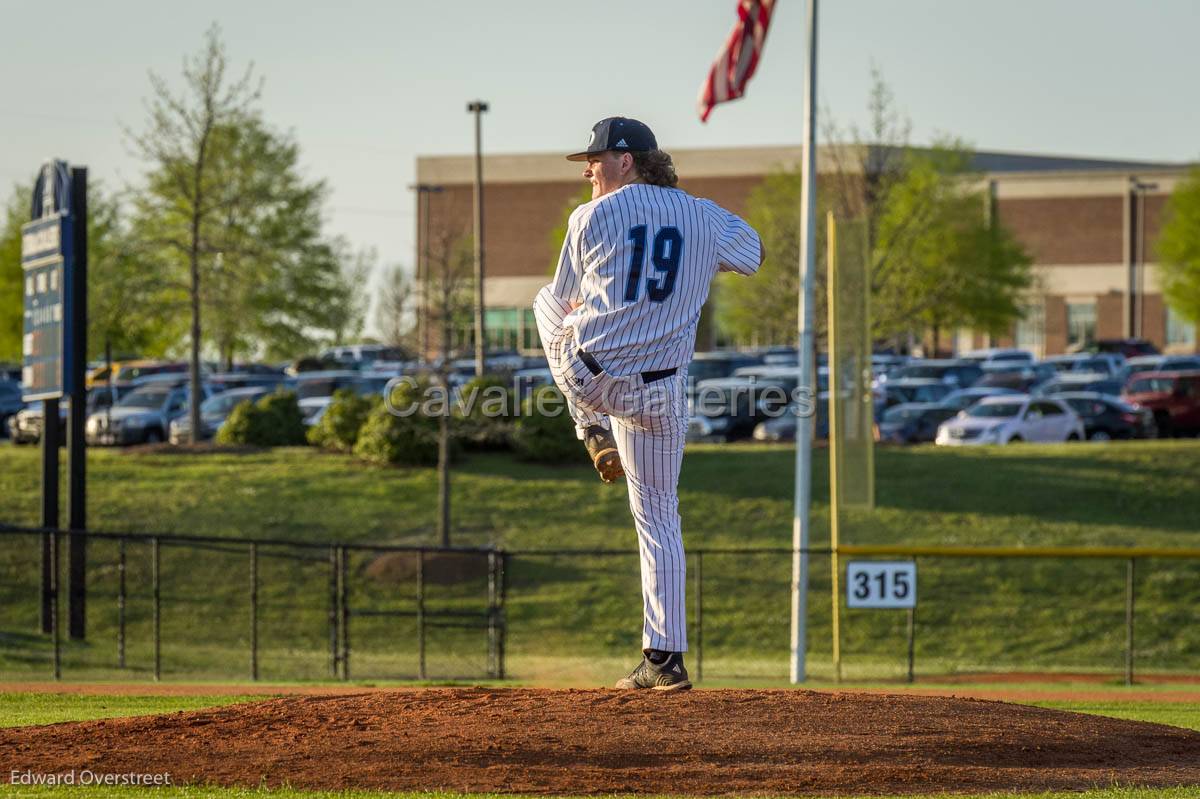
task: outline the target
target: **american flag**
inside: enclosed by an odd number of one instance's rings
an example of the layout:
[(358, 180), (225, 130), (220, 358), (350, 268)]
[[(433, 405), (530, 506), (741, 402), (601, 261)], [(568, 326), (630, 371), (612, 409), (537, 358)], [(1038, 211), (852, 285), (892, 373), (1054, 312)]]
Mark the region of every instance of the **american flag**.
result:
[(737, 11), (738, 20), (714, 62), (707, 78), (702, 85), (698, 102), (698, 109), (701, 121), (706, 121), (713, 108), (719, 103), (740, 98), (745, 92), (746, 84), (753, 75), (761, 56), (775, 0), (739, 0)]

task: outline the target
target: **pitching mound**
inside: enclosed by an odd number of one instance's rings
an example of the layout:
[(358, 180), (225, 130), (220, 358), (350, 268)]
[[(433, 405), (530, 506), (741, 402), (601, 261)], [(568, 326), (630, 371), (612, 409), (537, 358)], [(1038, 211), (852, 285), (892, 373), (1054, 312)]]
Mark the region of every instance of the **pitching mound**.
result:
[(25, 769), (46, 773), (89, 770), (95, 773), (170, 772), (174, 783), (197, 782), (249, 786), (264, 784), (326, 789), (357, 788), (572, 794), (629, 793), (680, 794), (810, 794), (1075, 789), (1114, 784), (1152, 786), (1200, 785), (1200, 732), (981, 700), (796, 691), (697, 691), (673, 694), (595, 690), (447, 689), (426, 691), (290, 697), (211, 710), (0, 730), (0, 773)]

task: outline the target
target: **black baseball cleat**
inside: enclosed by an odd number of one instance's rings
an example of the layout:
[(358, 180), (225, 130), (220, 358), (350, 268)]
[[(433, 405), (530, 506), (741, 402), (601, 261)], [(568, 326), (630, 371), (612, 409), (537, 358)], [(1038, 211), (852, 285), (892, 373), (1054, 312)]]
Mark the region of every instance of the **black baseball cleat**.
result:
[(589, 426), (585, 431), (584, 444), (593, 463), (602, 480), (607, 483), (612, 483), (624, 475), (624, 471), (615, 441), (610, 430), (598, 424)]
[(683, 663), (683, 653), (670, 653), (666, 660), (660, 664), (653, 663), (648, 656), (644, 657), (641, 663), (626, 677), (618, 681), (614, 687), (621, 689), (648, 689), (662, 691), (686, 690), (693, 687)]

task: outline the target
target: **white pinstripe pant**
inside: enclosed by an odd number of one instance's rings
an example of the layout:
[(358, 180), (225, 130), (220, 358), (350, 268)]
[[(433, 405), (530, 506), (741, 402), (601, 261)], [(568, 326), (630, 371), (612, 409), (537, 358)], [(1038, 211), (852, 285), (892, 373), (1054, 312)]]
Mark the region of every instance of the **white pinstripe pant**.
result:
[(687, 427), (686, 370), (647, 385), (640, 375), (620, 377), (603, 372), (596, 376), (578, 359), (572, 329), (562, 324), (571, 306), (551, 293), (549, 285), (541, 290), (534, 301), (535, 318), (555, 382), (566, 398), (571, 415), (580, 431), (592, 424), (603, 424), (612, 430), (626, 475), (630, 506), (638, 538), (644, 611), (642, 646), (646, 649), (680, 652), (687, 651), (685, 590), (686, 561), (682, 542), (677, 490)]

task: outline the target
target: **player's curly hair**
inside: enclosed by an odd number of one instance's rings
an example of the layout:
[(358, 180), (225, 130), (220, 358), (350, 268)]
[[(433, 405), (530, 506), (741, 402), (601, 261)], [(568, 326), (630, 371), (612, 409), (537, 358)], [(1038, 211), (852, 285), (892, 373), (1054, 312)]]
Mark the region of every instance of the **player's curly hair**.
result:
[(632, 152), (634, 164), (641, 178), (648, 184), (665, 187), (673, 188), (677, 186), (678, 180), (671, 156), (664, 151), (656, 149), (644, 152)]

